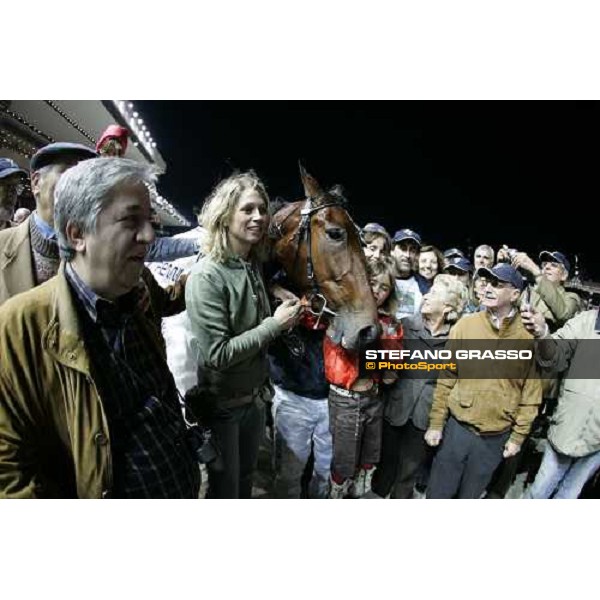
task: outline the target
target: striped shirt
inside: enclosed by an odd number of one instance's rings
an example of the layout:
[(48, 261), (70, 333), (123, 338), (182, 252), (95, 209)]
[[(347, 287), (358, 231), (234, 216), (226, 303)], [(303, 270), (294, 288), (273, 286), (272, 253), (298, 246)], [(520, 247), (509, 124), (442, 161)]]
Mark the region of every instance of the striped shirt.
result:
[(98, 388), (109, 426), (113, 468), (113, 481), (112, 498), (197, 498), (199, 489), (199, 467), (187, 442), (186, 428), (182, 415), (174, 382), (160, 348), (137, 312), (137, 289), (112, 302), (98, 296), (77, 274), (69, 263), (64, 271), (74, 294), (75, 303), (82, 322), (84, 342), (89, 355), (93, 380)]

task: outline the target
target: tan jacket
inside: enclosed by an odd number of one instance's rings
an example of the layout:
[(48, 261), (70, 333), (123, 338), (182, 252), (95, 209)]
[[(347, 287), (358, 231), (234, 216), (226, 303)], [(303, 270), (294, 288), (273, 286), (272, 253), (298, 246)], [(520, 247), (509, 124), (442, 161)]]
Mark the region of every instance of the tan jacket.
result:
[[(65, 497), (98, 498), (110, 496), (112, 482), (111, 443), (106, 416), (97, 388), (90, 374), (90, 361), (83, 342), (81, 328), (62, 265), (58, 275), (47, 282), (6, 302), (0, 309), (0, 465), (0, 497)], [(162, 347), (157, 329), (143, 315), (136, 315), (148, 343)]]
[[(435, 390), (433, 403), (430, 413), (429, 428), (442, 431), (449, 413), (459, 421), (481, 434), (499, 433), (512, 429), (510, 441), (520, 445), (528, 434), (542, 399), (541, 379), (535, 377), (536, 370), (535, 359), (529, 361), (522, 361), (518, 378), (504, 379), (468, 379), (460, 376), (460, 362), (458, 374), (439, 377)], [(525, 346), (533, 351), (534, 347), (533, 339), (523, 326), (518, 312), (510, 319), (505, 319), (499, 331), (492, 326), (487, 310), (473, 314), (465, 316), (455, 325), (450, 334), (448, 348), (455, 350), (460, 349), (462, 340), (526, 340)], [(519, 349), (524, 349), (524, 345), (519, 345)]]
[(0, 232), (0, 305), (14, 295), (30, 290), (35, 286), (35, 279), (29, 231), (29, 221), (31, 216), (18, 226)]

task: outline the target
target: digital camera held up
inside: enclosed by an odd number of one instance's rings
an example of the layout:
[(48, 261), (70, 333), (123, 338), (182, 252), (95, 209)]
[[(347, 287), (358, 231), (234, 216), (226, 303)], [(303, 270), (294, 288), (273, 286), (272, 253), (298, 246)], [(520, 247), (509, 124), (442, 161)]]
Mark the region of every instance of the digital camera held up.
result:
[(504, 263), (511, 263), (515, 256), (519, 251), (513, 248), (509, 248), (505, 244), (498, 253), (498, 257), (497, 261)]

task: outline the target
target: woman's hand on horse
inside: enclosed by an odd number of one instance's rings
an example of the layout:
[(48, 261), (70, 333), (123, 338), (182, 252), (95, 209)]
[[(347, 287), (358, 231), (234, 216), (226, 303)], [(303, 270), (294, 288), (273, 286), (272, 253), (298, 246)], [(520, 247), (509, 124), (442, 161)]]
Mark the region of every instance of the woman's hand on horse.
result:
[(273, 317), (276, 319), (283, 330), (289, 330), (296, 324), (301, 314), (303, 308), (299, 300), (285, 300), (274, 312)]

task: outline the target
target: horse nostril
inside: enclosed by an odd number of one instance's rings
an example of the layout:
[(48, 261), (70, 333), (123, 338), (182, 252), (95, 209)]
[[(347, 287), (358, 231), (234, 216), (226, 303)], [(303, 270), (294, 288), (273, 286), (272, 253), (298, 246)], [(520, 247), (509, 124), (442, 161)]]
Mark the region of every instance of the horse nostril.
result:
[(367, 345), (373, 342), (377, 339), (378, 335), (378, 329), (376, 325), (370, 325), (363, 328), (359, 331), (359, 345), (362, 346)]

